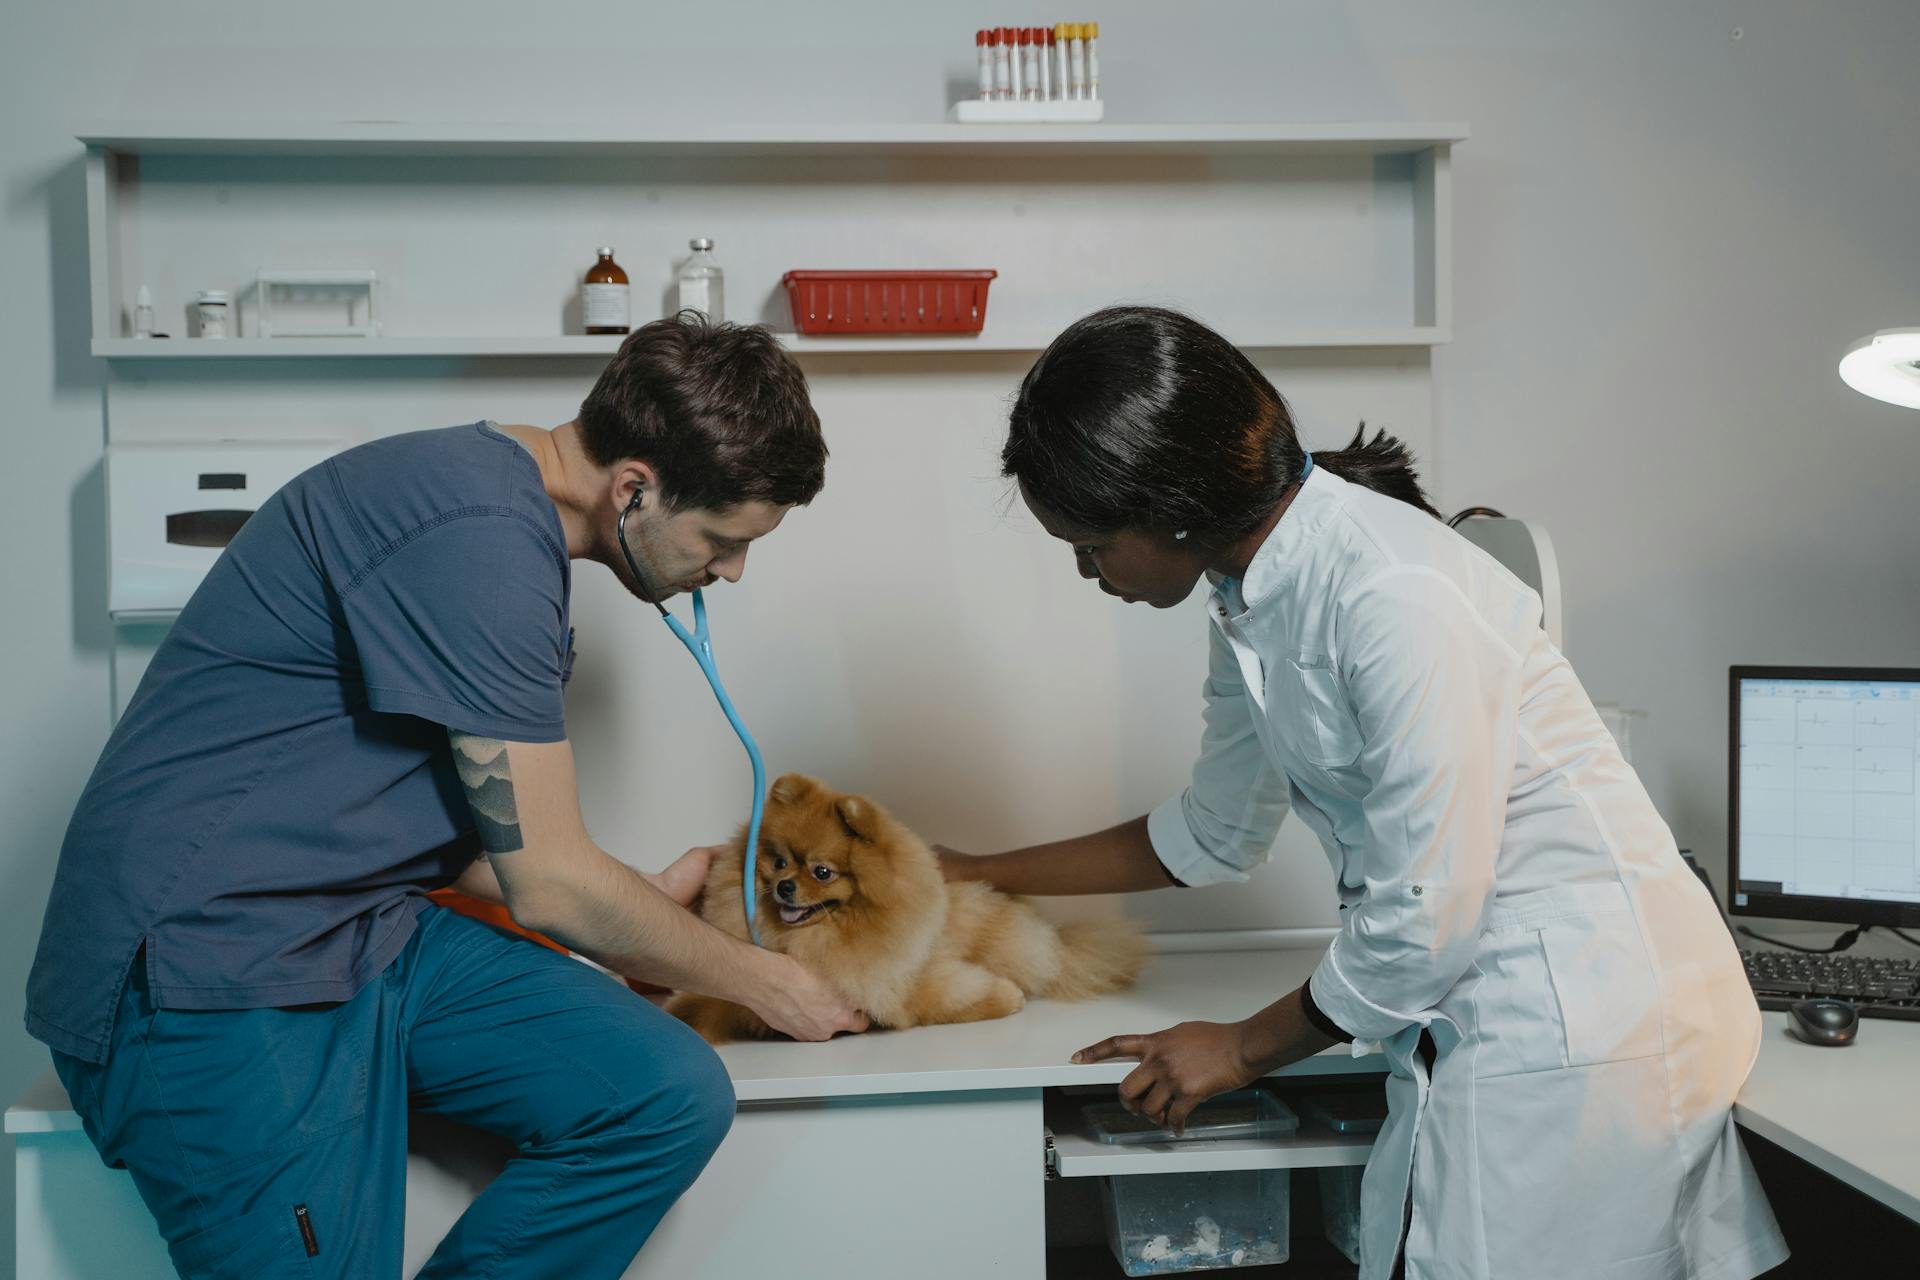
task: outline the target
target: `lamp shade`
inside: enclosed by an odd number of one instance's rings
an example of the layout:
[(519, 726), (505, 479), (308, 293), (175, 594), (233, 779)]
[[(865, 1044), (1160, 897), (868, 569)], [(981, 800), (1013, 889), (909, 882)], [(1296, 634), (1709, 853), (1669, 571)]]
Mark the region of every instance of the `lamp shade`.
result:
[(1860, 393), (1898, 405), (1920, 409), (1920, 328), (1899, 328), (1880, 331), (1855, 343), (1839, 363), (1839, 374), (1848, 385)]

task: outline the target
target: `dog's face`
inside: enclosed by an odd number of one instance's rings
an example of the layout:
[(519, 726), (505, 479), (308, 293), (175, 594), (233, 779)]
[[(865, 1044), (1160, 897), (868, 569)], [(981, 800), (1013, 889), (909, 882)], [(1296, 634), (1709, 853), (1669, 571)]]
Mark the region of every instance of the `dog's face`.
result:
[(884, 873), (885, 853), (875, 842), (880, 818), (874, 806), (863, 798), (836, 793), (811, 778), (790, 774), (778, 779), (769, 792), (756, 867), (758, 889), (784, 929), (797, 930), (831, 922), (863, 900), (862, 878)]

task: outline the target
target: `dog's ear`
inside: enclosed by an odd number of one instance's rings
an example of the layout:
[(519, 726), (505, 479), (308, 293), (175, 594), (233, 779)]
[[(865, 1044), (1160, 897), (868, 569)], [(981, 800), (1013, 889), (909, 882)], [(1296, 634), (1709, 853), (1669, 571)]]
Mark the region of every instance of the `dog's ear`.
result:
[(878, 816), (873, 805), (861, 796), (842, 796), (835, 804), (837, 814), (850, 833), (857, 838), (871, 842), (875, 839), (878, 826)]
[(770, 790), (770, 798), (773, 802), (783, 804), (794, 804), (815, 787), (812, 779), (796, 773), (790, 773), (782, 776), (774, 782)]

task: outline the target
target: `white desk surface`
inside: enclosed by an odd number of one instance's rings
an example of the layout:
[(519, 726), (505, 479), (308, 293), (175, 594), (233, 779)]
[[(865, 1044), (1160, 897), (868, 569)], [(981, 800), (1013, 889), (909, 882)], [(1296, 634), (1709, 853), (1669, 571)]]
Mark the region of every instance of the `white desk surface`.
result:
[[(990, 1022), (848, 1036), (823, 1044), (760, 1042), (723, 1046), (720, 1051), (741, 1102), (751, 1102), (1116, 1083), (1133, 1068), (1129, 1062), (1074, 1066), (1068, 1058), (1076, 1050), (1114, 1034), (1157, 1031), (1184, 1020), (1226, 1021), (1243, 1017), (1303, 983), (1320, 958), (1317, 949), (1165, 955), (1152, 960), (1133, 991), (1087, 1003), (1036, 1002), (1010, 1018)], [(56, 1077), (49, 1070), (6, 1113), (6, 1132), (46, 1132), (79, 1128)], [(1356, 1059), (1344, 1045), (1286, 1069), (1282, 1074), (1305, 1075), (1384, 1071), (1384, 1062), (1378, 1055)]]
[(1804, 1044), (1787, 1032), (1787, 1013), (1763, 1013), (1763, 1039), (1759, 1059), (1733, 1110), (1736, 1122), (1906, 1216), (1920, 1222), (1920, 1105), (1916, 1104), (1916, 1084), (1920, 1084), (1920, 1023), (1863, 1018), (1854, 1045), (1835, 1049)]
[[(1019, 1014), (997, 1021), (843, 1037), (824, 1044), (765, 1042), (724, 1046), (720, 1050), (741, 1101), (1000, 1089), (1119, 1082), (1134, 1065), (1120, 1062), (1075, 1067), (1069, 1060), (1073, 1052), (1115, 1034), (1154, 1032), (1186, 1020), (1235, 1021), (1274, 1001), (1306, 980), (1319, 960), (1320, 950), (1169, 954), (1152, 960), (1132, 991), (1087, 1003), (1034, 1002)], [(1349, 1048), (1338, 1046), (1281, 1072), (1290, 1075), (1385, 1071), (1381, 1056), (1354, 1059)]]

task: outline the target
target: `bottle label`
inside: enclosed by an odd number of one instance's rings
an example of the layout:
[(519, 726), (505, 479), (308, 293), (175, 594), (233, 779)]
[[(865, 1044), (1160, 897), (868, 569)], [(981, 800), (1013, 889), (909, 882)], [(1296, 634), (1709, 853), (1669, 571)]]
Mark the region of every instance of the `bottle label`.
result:
[(627, 327), (630, 323), (629, 285), (598, 283), (583, 285), (584, 324), (588, 327)]

